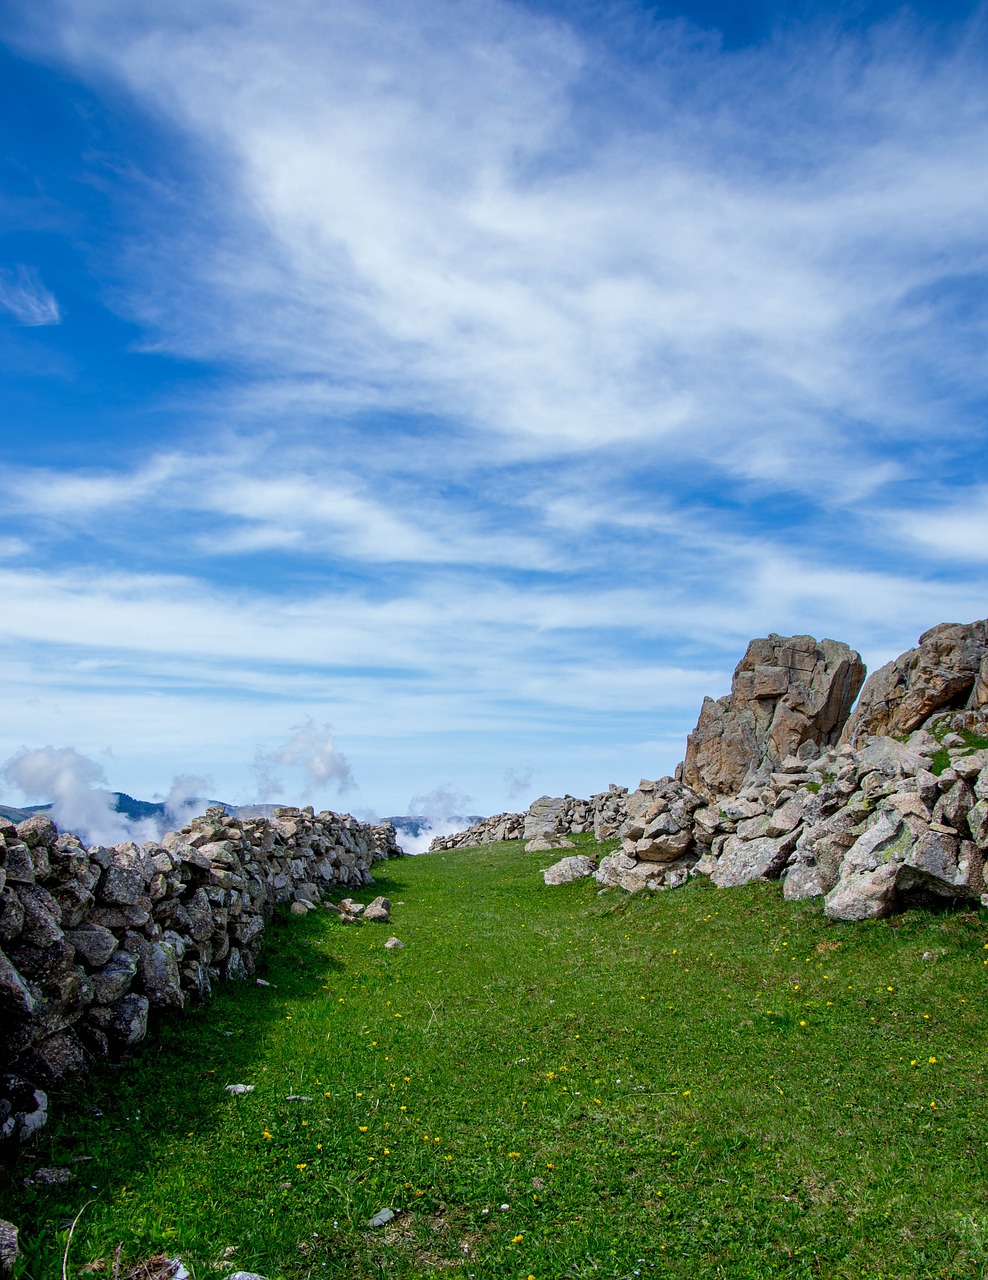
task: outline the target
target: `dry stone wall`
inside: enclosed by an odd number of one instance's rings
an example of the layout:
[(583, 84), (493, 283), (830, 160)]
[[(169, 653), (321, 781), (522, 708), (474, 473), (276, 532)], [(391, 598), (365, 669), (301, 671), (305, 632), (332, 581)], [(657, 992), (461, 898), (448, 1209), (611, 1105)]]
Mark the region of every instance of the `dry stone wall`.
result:
[(429, 852), (458, 848), (466, 848), (523, 838), (527, 841), (541, 840), (545, 847), (564, 847), (559, 842), (567, 836), (592, 831), (599, 842), (617, 835), (626, 816), (625, 801), (629, 789), (611, 784), (608, 791), (591, 796), (588, 800), (571, 797), (539, 797), (526, 812), (498, 814), (473, 825), (461, 832), (438, 836), (431, 843)]
[[(616, 786), (588, 801), (542, 797), (524, 814), (502, 814), (455, 836), (436, 839), (432, 848), (460, 847), (525, 836), (533, 849), (564, 848), (568, 833), (593, 829), (599, 841), (619, 833), (620, 848), (602, 859), (594, 874), (601, 885), (631, 891), (672, 889), (701, 874), (723, 889), (758, 879), (782, 879), (787, 899), (822, 896), (829, 917), (849, 921), (883, 916), (920, 896), (988, 904), (985, 863), (988, 852), (988, 754), (971, 735), (988, 736), (988, 619), (968, 624), (942, 624), (921, 635), (919, 645), (875, 673), (864, 686), (857, 709), (849, 715), (865, 673), (859, 655), (841, 642), (774, 635), (751, 642), (735, 672), (729, 697), (706, 701), (676, 777), (642, 782), (632, 793)], [(547, 871), (547, 883), (573, 878), (579, 859), (569, 858)]]
[[(988, 752), (974, 749), (941, 722), (936, 727), (946, 746), (923, 728), (904, 741), (876, 736), (859, 750), (846, 745), (823, 753), (813, 761), (789, 756), (763, 785), (745, 788), (737, 795), (710, 803), (680, 782), (660, 784), (631, 794), (620, 849), (602, 860), (596, 874), (599, 883), (632, 891), (674, 888), (696, 875), (707, 875), (718, 887), (729, 888), (757, 879), (782, 879), (787, 899), (823, 896), (825, 913), (833, 919), (851, 921), (884, 916), (918, 896), (986, 902), (985, 861), (988, 850)], [(946, 751), (950, 763), (937, 776), (930, 770), (935, 756)]]
[(251, 976), (265, 925), (277, 903), (317, 903), (326, 889), (364, 886), (376, 861), (400, 855), (392, 825), (368, 826), (346, 815), (283, 807), (271, 818), (234, 819), (216, 807), (160, 842), (84, 848), (75, 835), (60, 833), (48, 817), (38, 814), (17, 825), (0, 818), (0, 1074), (7, 1073), (7, 1086), (0, 1089), (0, 1136), (13, 1136), (22, 1125), (9, 1100), (24, 1084), (48, 1086), (85, 1067), (86, 1062), (142, 1040), (154, 1009), (178, 1007), (207, 998), (213, 981)]

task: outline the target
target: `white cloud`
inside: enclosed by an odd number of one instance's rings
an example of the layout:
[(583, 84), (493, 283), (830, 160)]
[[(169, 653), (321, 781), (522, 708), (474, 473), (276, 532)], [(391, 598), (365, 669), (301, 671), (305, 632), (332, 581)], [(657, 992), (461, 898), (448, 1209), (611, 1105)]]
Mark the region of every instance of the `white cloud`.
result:
[[(905, 24), (822, 40), (792, 32), (757, 49), (723, 54), (684, 25), (643, 20), (650, 57), (619, 64), (602, 40), (508, 3), (455, 0), (207, 4), (56, 0), (38, 5), (41, 56), (60, 54), (98, 89), (106, 77), (191, 142), (181, 167), (127, 189), (129, 240), (106, 247), (109, 298), (142, 329), (138, 348), (216, 361), (216, 379), (164, 407), (169, 440), (79, 469), (9, 467), (5, 510), (17, 520), (0, 577), (17, 737), (31, 724), (106, 722), (133, 759), (212, 771), (220, 788), (239, 788), (253, 751), (276, 756), (285, 725), (333, 722), (362, 786), (428, 792), (441, 777), (497, 806), (504, 796), (477, 776), (529, 758), (542, 786), (575, 789), (564, 763), (601, 788), (605, 771), (664, 772), (704, 693), (723, 693), (748, 637), (770, 631), (827, 633), (862, 648), (873, 663), (907, 646), (933, 621), (984, 614), (984, 498), (901, 512), (896, 488), (936, 470), (930, 440), (949, 461), (982, 429), (971, 407), (984, 399), (983, 322), (955, 319), (946, 299), (987, 267), (988, 98), (978, 31), (933, 53)], [(191, 730), (203, 758), (176, 761)], [(132, 725), (156, 725), (148, 746)], [(659, 743), (669, 759), (640, 758)]]
[[(537, 453), (664, 440), (763, 481), (819, 489), (829, 472), (871, 489), (894, 475), (894, 464), (866, 465), (875, 443), (921, 431), (941, 408), (918, 393), (911, 364), (949, 358), (950, 338), (917, 299), (948, 276), (982, 269), (988, 247), (982, 217), (988, 178), (977, 160), (988, 140), (988, 103), (977, 48), (960, 45), (934, 61), (916, 55), (908, 28), (889, 23), (869, 37), (782, 41), (742, 56), (717, 58), (682, 24), (655, 24), (650, 66), (615, 69), (603, 47), (510, 4), (317, 5), (307, 0), (214, 7), (56, 3), (65, 48), (77, 64), (117, 76), (154, 109), (183, 125), (211, 157), (212, 234), (190, 242), (184, 287), (135, 246), (131, 266), (146, 271), (130, 303), (174, 350), (231, 355), (303, 394), (429, 411), (466, 423), (494, 448)], [(627, 88), (591, 101), (602, 110), (583, 109), (581, 99), (618, 74)], [(981, 372), (952, 363), (957, 380), (982, 382)], [(155, 227), (155, 237), (181, 236), (191, 229)], [(831, 466), (807, 468), (823, 450)]]
[(10, 313), (18, 325), (26, 327), (41, 327), (61, 324), (62, 314), (58, 302), (41, 281), (37, 271), (33, 268), (21, 265), (13, 270), (0, 268), (0, 308)]
[(918, 545), (930, 556), (969, 565), (988, 561), (988, 488), (977, 486), (953, 493), (938, 505), (915, 506), (907, 510), (891, 510), (884, 513), (884, 520), (896, 536)]

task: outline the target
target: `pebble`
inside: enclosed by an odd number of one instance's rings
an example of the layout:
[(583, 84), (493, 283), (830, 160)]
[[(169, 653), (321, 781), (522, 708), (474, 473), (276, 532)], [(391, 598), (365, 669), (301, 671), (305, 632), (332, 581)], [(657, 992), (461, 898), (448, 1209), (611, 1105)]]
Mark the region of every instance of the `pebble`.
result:
[(389, 1208), (383, 1208), (376, 1213), (370, 1220), (369, 1226), (376, 1228), (385, 1225), (394, 1219), (395, 1214), (393, 1210)]

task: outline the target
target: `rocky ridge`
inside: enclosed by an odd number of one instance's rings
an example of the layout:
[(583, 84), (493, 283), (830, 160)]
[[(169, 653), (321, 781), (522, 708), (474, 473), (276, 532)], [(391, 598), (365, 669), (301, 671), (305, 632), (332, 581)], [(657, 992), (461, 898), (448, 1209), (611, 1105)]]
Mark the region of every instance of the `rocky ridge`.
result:
[(919, 645), (871, 675), (852, 714), (851, 708), (865, 675), (859, 655), (841, 642), (775, 635), (751, 642), (734, 675), (729, 696), (706, 700), (675, 777), (641, 781), (633, 792), (616, 787), (587, 801), (541, 797), (526, 814), (501, 815), (455, 836), (436, 839), (434, 849), (525, 837), (533, 848), (566, 848), (568, 833), (593, 829), (599, 841), (618, 833), (621, 847), (602, 859), (594, 875), (602, 885), (632, 892), (674, 888), (700, 874), (724, 889), (755, 879), (782, 879), (787, 899), (822, 896), (828, 917), (851, 921), (883, 916), (918, 897), (987, 902), (985, 868), (988, 843), (988, 620), (969, 624), (943, 624), (921, 635)]
[[(0, 1137), (27, 1137), (32, 1130), (31, 1096), (84, 1068), (89, 1058), (105, 1056), (144, 1038), (154, 1008), (176, 1008), (208, 997), (213, 981), (250, 977), (267, 921), (277, 903), (314, 907), (327, 889), (367, 885), (373, 863), (400, 854), (391, 825), (369, 826), (343, 814), (279, 808), (273, 818), (236, 819), (215, 806), (186, 826), (156, 842), (85, 848), (74, 834), (60, 833), (49, 818), (39, 813), (16, 825), (0, 818), (0, 1074)], [(23, 1108), (10, 1102), (23, 1094), (29, 1101)]]

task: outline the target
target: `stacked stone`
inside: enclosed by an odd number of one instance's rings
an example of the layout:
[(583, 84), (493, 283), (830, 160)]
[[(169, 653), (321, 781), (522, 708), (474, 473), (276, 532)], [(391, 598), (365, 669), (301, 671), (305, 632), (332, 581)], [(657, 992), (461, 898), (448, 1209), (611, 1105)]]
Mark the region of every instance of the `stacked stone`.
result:
[(789, 756), (763, 785), (747, 787), (737, 795), (710, 805), (684, 785), (667, 780), (629, 797), (630, 816), (623, 829), (621, 850), (602, 860), (596, 874), (600, 883), (629, 890), (675, 888), (692, 875), (707, 874), (718, 887), (731, 888), (755, 879), (783, 879), (785, 897), (795, 899), (824, 895), (824, 912), (833, 919), (851, 921), (883, 916), (921, 895), (975, 901), (986, 900), (985, 860), (988, 855), (988, 752), (972, 750), (957, 736), (945, 738), (950, 765), (936, 777), (929, 769), (939, 741), (922, 728), (904, 742), (884, 737), (873, 738), (859, 751), (846, 745), (812, 760)]
[[(865, 685), (857, 709), (848, 720), (850, 691), (861, 681), (857, 655), (836, 642), (774, 636), (752, 643), (736, 672), (731, 695), (714, 704), (707, 699), (680, 775), (695, 785), (669, 779), (643, 785), (628, 798), (621, 850), (602, 860), (596, 874), (602, 884), (632, 891), (676, 887), (690, 875), (707, 874), (720, 888), (782, 877), (788, 899), (823, 895), (825, 912), (833, 919), (856, 920), (884, 916), (918, 894), (986, 902), (985, 859), (988, 854), (988, 755), (969, 746), (961, 731), (984, 733), (988, 727), (988, 622), (940, 625), (923, 635), (918, 646), (874, 674)], [(931, 769), (935, 756), (946, 750), (948, 765), (936, 777)], [(779, 758), (780, 747), (787, 743), (796, 751)]]
[(555, 841), (555, 847), (565, 847), (557, 842), (569, 835), (593, 831), (598, 842), (616, 836), (626, 817), (625, 802), (629, 789), (611, 784), (606, 792), (593, 795), (588, 800), (571, 797), (540, 797), (523, 813), (502, 813), (475, 824), (461, 832), (437, 837), (431, 843), (429, 852), (492, 844), (514, 839), (541, 840), (547, 849)]
[(206, 999), (215, 980), (250, 976), (266, 924), (276, 904), (300, 899), (315, 904), (326, 889), (367, 884), (373, 863), (400, 854), (392, 825), (367, 826), (347, 815), (283, 808), (272, 818), (234, 819), (220, 806), (159, 842), (85, 848), (73, 834), (59, 833), (49, 818), (38, 814), (17, 825), (0, 818), (0, 1069), (48, 1086), (83, 1068), (90, 1056), (101, 1057), (146, 1036), (149, 1011)]
[(626, 818), (620, 828), (621, 848), (601, 861), (596, 878), (607, 887), (621, 887), (628, 891), (677, 887), (686, 881), (699, 856), (696, 846), (694, 815), (707, 803), (701, 795), (670, 776), (656, 781), (641, 780), (638, 788), (625, 799)]
[(524, 828), (525, 814), (520, 813), (503, 812), (473, 824), (461, 832), (436, 836), (430, 843), (429, 852), (486, 845), (521, 838)]

